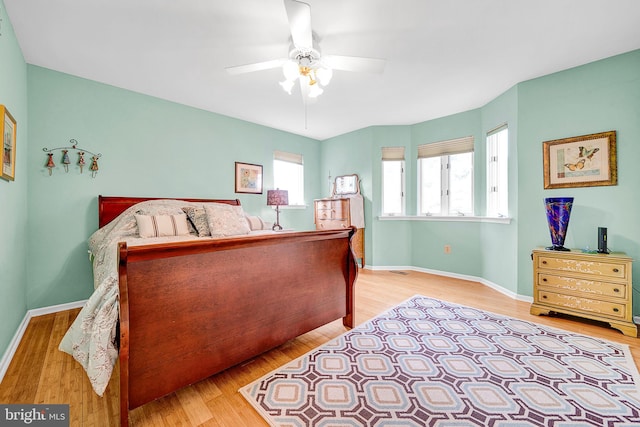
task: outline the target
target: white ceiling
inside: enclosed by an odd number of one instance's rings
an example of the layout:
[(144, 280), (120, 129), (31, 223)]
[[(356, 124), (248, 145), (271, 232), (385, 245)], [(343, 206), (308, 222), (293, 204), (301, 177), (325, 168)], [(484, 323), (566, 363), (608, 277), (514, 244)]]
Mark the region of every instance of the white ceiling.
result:
[(310, 0), (313, 31), (319, 36), (322, 53), (328, 54), (387, 59), (384, 74), (371, 74), (335, 71), (332, 82), (314, 104), (305, 108), (297, 86), (289, 96), (277, 85), (283, 78), (281, 70), (275, 69), (233, 76), (227, 74), (225, 67), (287, 57), (290, 34), (283, 0), (3, 0), (26, 62), (80, 77), (321, 140), (369, 126), (412, 124), (480, 107), (519, 82), (640, 48), (640, 0)]

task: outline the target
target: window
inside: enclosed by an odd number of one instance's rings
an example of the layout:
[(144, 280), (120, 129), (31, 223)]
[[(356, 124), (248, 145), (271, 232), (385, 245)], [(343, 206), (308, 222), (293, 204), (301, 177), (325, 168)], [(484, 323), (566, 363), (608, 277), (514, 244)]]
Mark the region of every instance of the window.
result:
[(436, 215), (440, 216), (461, 215), (473, 215), (473, 136), (427, 144), (418, 146), (418, 173), (419, 177), (418, 210), (419, 215)]
[(496, 217), (508, 217), (508, 129), (506, 125), (493, 130), (487, 134), (486, 143), (487, 141), (487, 216)]
[(405, 210), (404, 193), (404, 165), (405, 159), (404, 155), (405, 147), (382, 147), (382, 216), (404, 215)]
[(278, 189), (287, 190), (289, 205), (304, 205), (304, 174), (303, 159), (302, 155), (278, 151), (274, 151), (274, 187)]

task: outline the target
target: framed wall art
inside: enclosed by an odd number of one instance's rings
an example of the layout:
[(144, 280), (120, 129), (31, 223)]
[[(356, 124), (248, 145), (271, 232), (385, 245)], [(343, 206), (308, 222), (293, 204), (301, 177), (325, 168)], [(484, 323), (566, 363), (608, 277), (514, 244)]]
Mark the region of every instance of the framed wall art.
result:
[(2, 135), (3, 146), (2, 159), (2, 173), (1, 178), (11, 181), (15, 179), (16, 142), (16, 131), (17, 125), (15, 120), (4, 105), (0, 105), (0, 114), (1, 118), (0, 127), (0, 135)]
[(263, 194), (263, 169), (262, 165), (251, 164), (238, 162), (235, 162), (235, 193), (244, 193)]
[(548, 141), (543, 142), (544, 189), (617, 185), (616, 130), (599, 133)]

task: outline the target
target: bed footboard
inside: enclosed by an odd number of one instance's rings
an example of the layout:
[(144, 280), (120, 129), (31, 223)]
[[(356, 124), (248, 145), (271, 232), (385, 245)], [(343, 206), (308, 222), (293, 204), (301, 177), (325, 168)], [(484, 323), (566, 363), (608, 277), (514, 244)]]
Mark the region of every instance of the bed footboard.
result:
[(354, 307), (353, 287), (357, 273), (357, 266), (349, 243), (356, 229), (316, 231), (130, 247), (121, 242), (119, 250), (120, 310), (120, 368), (121, 426), (128, 426), (128, 414), (130, 410), (233, 366), (329, 322), (342, 318), (345, 326), (352, 327)]

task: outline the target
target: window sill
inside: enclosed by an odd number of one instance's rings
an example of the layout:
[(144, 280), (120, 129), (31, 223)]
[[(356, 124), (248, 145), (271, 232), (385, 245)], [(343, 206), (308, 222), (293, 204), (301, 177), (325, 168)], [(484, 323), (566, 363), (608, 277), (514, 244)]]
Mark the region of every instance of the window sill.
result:
[(378, 220), (385, 221), (423, 221), (446, 222), (478, 222), (489, 223), (510, 224), (512, 219), (511, 217), (495, 217), (473, 216), (428, 216), (378, 216)]

